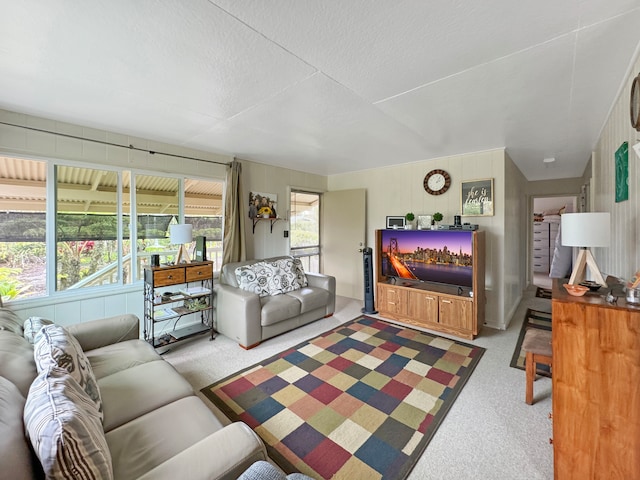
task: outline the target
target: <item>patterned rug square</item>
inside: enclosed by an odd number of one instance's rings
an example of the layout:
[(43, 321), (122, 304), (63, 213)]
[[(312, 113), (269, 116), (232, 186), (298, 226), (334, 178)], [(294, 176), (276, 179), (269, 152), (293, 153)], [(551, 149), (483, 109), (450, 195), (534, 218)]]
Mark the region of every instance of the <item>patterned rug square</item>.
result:
[(363, 316), (316, 337), (202, 389), (203, 394), (232, 420), (245, 422), (262, 438), (272, 459), (287, 473), (298, 471), (318, 479), (405, 479), (431, 439), (483, 355), (483, 348)]
[[(552, 318), (551, 313), (530, 309), (528, 308), (522, 325), (510, 365), (511, 367), (525, 370), (525, 363), (526, 354), (522, 349), (522, 344), (527, 328), (536, 328), (544, 330), (551, 331), (552, 327)], [(537, 364), (537, 373), (542, 376), (551, 377), (551, 371), (549, 365)]]

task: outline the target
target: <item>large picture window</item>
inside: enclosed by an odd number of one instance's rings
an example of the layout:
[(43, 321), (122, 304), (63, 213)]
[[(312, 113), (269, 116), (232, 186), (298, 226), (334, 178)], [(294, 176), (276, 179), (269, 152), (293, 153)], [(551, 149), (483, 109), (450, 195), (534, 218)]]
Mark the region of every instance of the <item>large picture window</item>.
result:
[[(0, 292), (3, 302), (109, 285), (126, 285), (142, 279), (145, 266), (149, 265), (151, 253), (160, 253), (162, 263), (174, 261), (176, 249), (169, 241), (169, 225), (177, 223), (192, 223), (194, 237), (206, 237), (207, 258), (214, 261), (215, 270), (220, 268), (222, 244), (222, 180), (187, 178), (171, 175), (160, 176), (123, 170), (67, 165), (0, 156)], [(195, 240), (189, 250), (194, 258)]]

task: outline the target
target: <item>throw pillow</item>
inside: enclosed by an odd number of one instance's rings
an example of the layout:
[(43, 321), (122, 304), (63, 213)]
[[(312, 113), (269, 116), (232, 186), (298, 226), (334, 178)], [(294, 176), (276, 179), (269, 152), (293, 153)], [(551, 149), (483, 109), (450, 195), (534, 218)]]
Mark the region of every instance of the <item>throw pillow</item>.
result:
[(55, 323), (50, 320), (40, 317), (32, 316), (25, 321), (23, 326), (24, 330), (23, 334), (25, 339), (31, 344), (35, 344), (37, 340), (36, 336), (37, 337), (40, 331), (44, 326), (51, 325)]
[(271, 273), (269, 285), (269, 290), (271, 295), (276, 295), (300, 289), (302, 286), (299, 279), (298, 268), (293, 257), (279, 259), (267, 264), (270, 269)]
[(38, 373), (51, 367), (58, 367), (64, 369), (72, 376), (95, 403), (101, 419), (103, 415), (102, 401), (95, 376), (89, 361), (77, 340), (63, 327), (56, 325), (47, 325), (41, 329), (34, 348), (34, 357)]
[(32, 384), (27, 397), (24, 413), (24, 423), (33, 448), (43, 468), (46, 478), (83, 480), (98, 479), (113, 479), (113, 471), (111, 458), (98, 411), (94, 403), (86, 394), (76, 380), (63, 369), (51, 366), (39, 374)]
[(294, 270), (297, 277), (297, 281), (300, 285), (301, 288), (308, 286), (308, 282), (303, 268), (302, 261), (298, 258), (293, 258)]
[(237, 281), (240, 289), (258, 294), (261, 298), (269, 295), (269, 286), (268, 288), (270, 271), (265, 268), (265, 262), (256, 262), (256, 263), (249, 265), (237, 267), (235, 271)]

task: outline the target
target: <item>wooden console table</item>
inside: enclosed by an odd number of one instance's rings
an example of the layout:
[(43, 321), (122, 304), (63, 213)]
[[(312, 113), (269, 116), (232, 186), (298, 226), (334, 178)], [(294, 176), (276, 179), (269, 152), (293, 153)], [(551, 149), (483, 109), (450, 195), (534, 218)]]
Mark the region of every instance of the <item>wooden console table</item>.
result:
[(553, 417), (554, 476), (556, 480), (577, 479), (640, 479), (640, 308), (626, 303), (625, 296), (618, 298), (617, 304), (608, 304), (602, 296), (608, 292), (603, 288), (597, 293), (588, 292), (584, 297), (571, 297), (561, 285), (567, 281), (554, 280), (552, 299), (552, 338), (553, 360), (552, 391)]

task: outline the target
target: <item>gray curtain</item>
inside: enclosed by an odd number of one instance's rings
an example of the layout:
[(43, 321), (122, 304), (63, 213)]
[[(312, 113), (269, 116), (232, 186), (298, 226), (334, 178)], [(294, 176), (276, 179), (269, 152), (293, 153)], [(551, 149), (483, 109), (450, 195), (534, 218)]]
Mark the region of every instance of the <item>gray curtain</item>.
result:
[(224, 228), (223, 241), (223, 254), (222, 265), (233, 262), (242, 261), (246, 259), (246, 237), (244, 225), (245, 217), (244, 213), (245, 205), (245, 198), (242, 187), (241, 174), (242, 167), (240, 161), (234, 160), (227, 168), (225, 199)]

